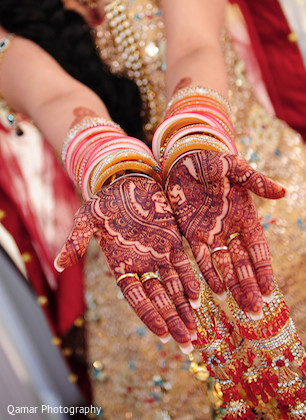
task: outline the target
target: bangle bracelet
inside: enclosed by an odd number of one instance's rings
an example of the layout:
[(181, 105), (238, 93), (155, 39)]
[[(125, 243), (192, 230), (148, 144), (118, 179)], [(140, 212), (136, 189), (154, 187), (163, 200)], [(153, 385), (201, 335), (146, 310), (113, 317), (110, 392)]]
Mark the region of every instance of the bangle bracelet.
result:
[(131, 170), (146, 174), (157, 181), (159, 183), (161, 183), (161, 178), (159, 174), (154, 167), (152, 167), (144, 163), (135, 161), (127, 161), (125, 162), (117, 163), (104, 172), (98, 180), (94, 187), (93, 191), (87, 191), (86, 200), (90, 198), (91, 194), (94, 194), (101, 189), (107, 179), (111, 177), (112, 175), (121, 171)]
[(227, 100), (220, 94), (216, 91), (212, 89), (206, 87), (200, 86), (194, 86), (192, 85), (178, 90), (173, 96), (167, 105), (166, 112), (179, 100), (185, 97), (194, 96), (198, 96), (198, 95), (214, 99), (223, 105), (227, 112), (229, 117), (231, 115), (231, 111), (230, 106)]
[(153, 154), (158, 162), (161, 156), (161, 152), (163, 152), (164, 143), (164, 139), (167, 138), (178, 130), (192, 124), (201, 123), (202, 121), (201, 115), (194, 113), (183, 113), (185, 114), (180, 114), (172, 116), (162, 122), (156, 130), (153, 137), (152, 142), (152, 148)]
[(215, 127), (203, 124), (193, 124), (195, 125), (190, 125), (179, 130), (166, 142), (164, 146), (161, 150), (161, 156), (165, 161), (167, 158), (167, 154), (175, 144), (180, 138), (185, 137), (190, 134), (196, 134), (209, 135), (215, 138), (227, 146), (229, 150), (232, 154), (237, 154), (236, 148), (234, 144), (229, 137), (225, 134), (223, 130), (218, 127)]
[(112, 121), (106, 119), (101, 117), (86, 117), (72, 127), (67, 134), (62, 147), (62, 158), (63, 162), (65, 162), (66, 154), (67, 149), (70, 143), (78, 133), (86, 129), (93, 127), (100, 126), (104, 127), (103, 126), (115, 128), (120, 132), (124, 133), (120, 126)]
[(203, 105), (199, 105), (191, 103), (187, 106), (185, 105), (179, 108), (172, 113), (166, 115), (166, 119), (174, 115), (179, 114), (190, 113), (194, 113), (207, 116), (212, 119), (227, 132), (230, 137), (234, 137), (234, 130), (233, 126), (231, 122), (227, 117), (224, 112), (220, 111), (216, 108), (208, 105), (207, 104)]
[(181, 155), (189, 151), (210, 150), (214, 150), (219, 152), (228, 154), (229, 152), (228, 148), (218, 141), (214, 139), (209, 136), (197, 135), (199, 136), (189, 136), (178, 141), (176, 146), (170, 152), (163, 168), (163, 182), (165, 182), (170, 168), (175, 160)]
[(136, 161), (140, 161), (150, 166), (154, 167), (156, 164), (155, 159), (147, 154), (132, 150), (125, 150), (127, 149), (117, 152), (110, 156), (105, 159), (98, 164), (96, 166), (91, 172), (89, 179), (90, 187), (92, 191), (95, 185), (99, 178), (100, 174), (107, 170), (110, 167), (120, 162), (135, 160)]

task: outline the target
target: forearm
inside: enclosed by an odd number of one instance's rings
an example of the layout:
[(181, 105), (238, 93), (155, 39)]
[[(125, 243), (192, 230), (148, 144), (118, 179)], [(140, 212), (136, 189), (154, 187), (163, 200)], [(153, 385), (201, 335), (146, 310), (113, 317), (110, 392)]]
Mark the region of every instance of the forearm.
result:
[(44, 135), (55, 150), (57, 154), (60, 154), (65, 137), (67, 133), (71, 128), (85, 117), (93, 117), (98, 116), (110, 120), (111, 118), (106, 108), (100, 99), (90, 90), (83, 87), (80, 89), (74, 90), (70, 93), (66, 93), (62, 96), (56, 96), (49, 100), (42, 103), (38, 106), (34, 108), (32, 113), (35, 124), (39, 127)]
[[(59, 154), (66, 135), (70, 128), (84, 116), (100, 116), (110, 120), (109, 113), (100, 98), (90, 89), (67, 74), (50, 55), (32, 42), (16, 36), (12, 41), (2, 60), (0, 76), (0, 89), (11, 110), (22, 113), (34, 121), (54, 149)], [(7, 36), (7, 32), (0, 28), (0, 38)]]
[(227, 79), (225, 65), (220, 40), (221, 31), (223, 26), (224, 16), (225, 0), (193, 0), (189, 2), (187, 7), (185, 0), (163, 0), (162, 4), (166, 30), (167, 46), (167, 55), (166, 59), (167, 67), (166, 77), (167, 85), (167, 93), (169, 98), (171, 97), (175, 88), (184, 80), (186, 84), (200, 85), (209, 87), (216, 90), (227, 98)]

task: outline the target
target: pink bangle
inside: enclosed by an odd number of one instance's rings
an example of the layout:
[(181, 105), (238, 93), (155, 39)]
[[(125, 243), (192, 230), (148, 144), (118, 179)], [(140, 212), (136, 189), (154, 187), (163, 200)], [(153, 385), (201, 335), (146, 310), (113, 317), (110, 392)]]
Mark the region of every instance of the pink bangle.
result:
[(173, 130), (182, 128), (191, 124), (198, 123), (202, 121), (200, 115), (191, 113), (185, 113), (184, 115), (180, 114), (175, 115), (166, 119), (159, 125), (154, 134), (152, 141), (152, 148), (153, 154), (158, 162), (162, 154), (160, 151), (162, 142), (167, 136), (169, 132), (170, 134)]
[[(171, 130), (174, 131), (180, 128), (183, 122), (186, 127), (192, 123), (201, 122), (208, 122), (210, 119), (198, 113), (189, 113), (185, 112), (187, 113), (178, 114), (171, 117), (163, 121), (157, 129), (153, 137), (152, 144), (153, 153), (156, 159), (159, 160), (161, 156), (161, 144), (163, 140)], [(226, 145), (233, 154), (238, 154), (237, 148), (232, 140), (223, 128), (211, 127), (207, 126), (205, 129), (204, 134), (207, 133), (215, 135), (218, 138)], [(173, 147), (173, 137), (171, 140), (171, 144)], [(168, 151), (169, 149), (168, 144), (166, 147)]]
[(78, 134), (80, 132), (92, 127), (105, 127), (114, 128), (118, 131), (124, 133), (120, 126), (112, 121), (106, 119), (101, 117), (85, 117), (83, 120), (76, 124), (71, 128), (67, 134), (63, 144), (62, 151), (62, 159), (65, 163), (66, 153), (67, 149), (70, 143)]

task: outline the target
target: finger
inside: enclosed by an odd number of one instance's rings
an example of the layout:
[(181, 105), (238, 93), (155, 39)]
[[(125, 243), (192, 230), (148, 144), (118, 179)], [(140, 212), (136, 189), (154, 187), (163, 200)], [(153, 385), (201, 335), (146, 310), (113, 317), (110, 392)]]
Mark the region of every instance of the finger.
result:
[(143, 282), (143, 287), (148, 297), (157, 311), (162, 317), (166, 323), (169, 331), (173, 338), (180, 344), (189, 343), (190, 341), (190, 336), (189, 332), (187, 328), (179, 316), (173, 304), (169, 298), (163, 286), (157, 278), (152, 278), (148, 280)]
[(243, 291), (236, 273), (235, 269), (231, 260), (230, 253), (225, 250), (221, 250), (213, 253), (211, 255), (214, 268), (231, 292), (234, 298), (239, 306), (243, 311), (249, 309), (245, 306), (243, 296)]
[(178, 274), (181, 281), (183, 285), (186, 296), (189, 298), (191, 306), (195, 308), (200, 307), (199, 294), (200, 288), (200, 284), (196, 277), (192, 268), (190, 262), (185, 253), (183, 248), (177, 248), (172, 250), (170, 257), (171, 262), (173, 266)]
[(262, 227), (258, 221), (255, 221), (258, 223), (252, 224), (243, 230), (243, 239), (251, 257), (255, 270), (256, 276), (260, 291), (264, 297), (270, 297), (274, 288), (274, 279), (272, 266), (270, 256), (269, 248), (266, 240), (264, 234)]
[(246, 311), (250, 312), (250, 314), (253, 319), (262, 317), (262, 298), (261, 293), (259, 287), (257, 283), (255, 272), (249, 255), (242, 241), (240, 236), (238, 236), (230, 242), (228, 246), (230, 251), (231, 258), (234, 266), (242, 289), (243, 297), (243, 302)]
[(65, 243), (62, 249), (56, 258), (55, 257), (54, 266), (58, 272), (62, 272), (64, 269), (69, 267), (76, 263), (84, 254), (87, 248), (91, 236), (95, 233), (96, 229), (94, 219), (90, 212), (89, 207), (90, 203), (86, 203), (76, 212), (74, 219), (74, 224), (72, 230)]
[(273, 181), (261, 173), (254, 170), (242, 157), (233, 155), (226, 155), (225, 158), (228, 162), (229, 168), (227, 176), (231, 183), (233, 183), (248, 189), (257, 195), (263, 197), (272, 199), (276, 199), (281, 198), (285, 196), (286, 192), (285, 188), (279, 184)]
[(177, 312), (182, 320), (186, 326), (188, 330), (192, 331), (196, 330), (196, 324), (194, 315), (193, 311), (185, 294), (183, 286), (176, 271), (170, 263), (166, 263), (163, 265), (159, 265), (158, 268), (163, 283), (175, 307)]
[(168, 329), (166, 323), (161, 316), (156, 310), (150, 300), (147, 296), (140, 282), (137, 278), (133, 277), (124, 277), (118, 282), (118, 286), (119, 286), (125, 298), (137, 315), (148, 328), (155, 334), (159, 337), (163, 337), (168, 334)]
[(225, 292), (226, 288), (222, 279), (218, 275), (213, 265), (211, 257), (209, 247), (205, 244), (199, 244), (197, 245), (192, 245), (192, 251), (201, 272), (205, 280), (208, 284), (212, 290), (214, 292), (219, 295)]

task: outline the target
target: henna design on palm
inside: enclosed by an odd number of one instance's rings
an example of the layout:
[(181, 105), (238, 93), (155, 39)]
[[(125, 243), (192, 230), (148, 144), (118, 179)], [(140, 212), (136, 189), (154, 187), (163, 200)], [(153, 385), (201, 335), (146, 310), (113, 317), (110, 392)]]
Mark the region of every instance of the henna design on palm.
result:
[[(259, 313), (262, 307), (262, 296), (270, 295), (274, 286), (274, 281), (268, 246), (251, 197), (250, 191), (260, 196), (273, 199), (282, 198), (285, 194), (284, 188), (253, 169), (248, 164), (243, 158), (233, 155), (226, 155), (213, 151), (204, 151), (188, 155), (179, 160), (171, 171), (166, 184), (166, 191), (181, 231), (190, 244), (199, 267), (206, 280), (214, 292), (220, 294), (228, 287), (239, 305), (243, 310), (253, 313)], [(220, 250), (211, 254), (213, 248), (226, 246), (228, 237), (235, 232), (242, 232), (241, 236), (237, 236), (228, 244), (228, 250)]]
[(190, 333), (197, 328), (189, 301), (198, 300), (199, 284), (196, 279), (189, 261), (183, 249), (181, 238), (172, 210), (160, 185), (147, 177), (137, 176), (129, 176), (121, 179), (103, 188), (79, 209), (75, 217), (74, 226), (62, 250), (56, 260), (55, 264), (58, 269), (66, 268), (76, 262), (84, 253), (92, 235), (98, 240), (111, 270), (117, 278), (126, 273), (136, 273), (140, 276), (145, 273), (158, 270), (163, 282), (151, 278), (142, 285), (136, 277), (123, 277), (118, 284), (128, 302), (143, 322), (156, 334), (161, 337), (169, 332), (178, 343), (183, 345), (190, 342)]

